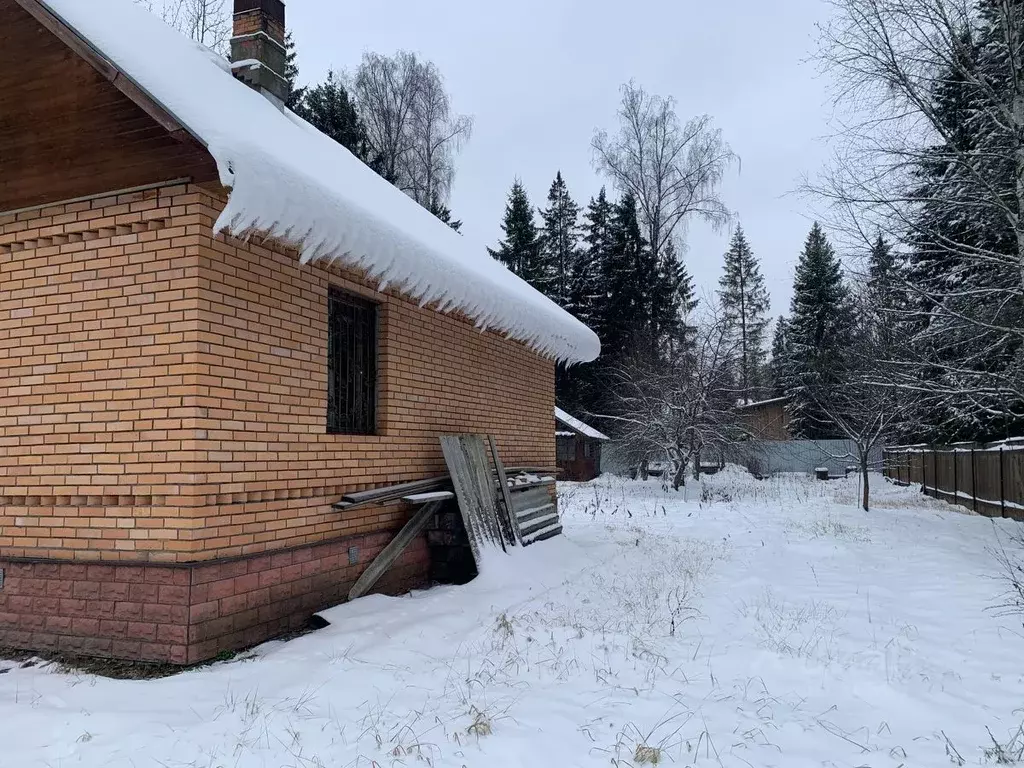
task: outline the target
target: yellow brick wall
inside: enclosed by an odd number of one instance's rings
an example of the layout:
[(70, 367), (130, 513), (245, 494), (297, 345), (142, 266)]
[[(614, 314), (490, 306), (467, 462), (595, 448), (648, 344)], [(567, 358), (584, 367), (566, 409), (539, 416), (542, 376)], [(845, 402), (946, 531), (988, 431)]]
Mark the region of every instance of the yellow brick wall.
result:
[[(294, 252), (257, 239), (245, 242), (210, 235), (223, 200), (216, 193), (188, 185), (0, 217), (0, 533), (4, 555), (96, 559), (195, 561), (258, 552), (398, 527), (409, 513), (398, 506), (343, 513), (329, 507), (346, 491), (443, 473), (438, 434), (486, 431), (497, 435), (505, 464), (554, 465), (554, 366), (520, 345), (478, 330), (462, 318), (439, 314), (396, 295), (377, 293), (354, 273), (299, 264)], [(327, 290), (331, 284), (380, 302), (378, 435), (369, 438), (326, 434)]]

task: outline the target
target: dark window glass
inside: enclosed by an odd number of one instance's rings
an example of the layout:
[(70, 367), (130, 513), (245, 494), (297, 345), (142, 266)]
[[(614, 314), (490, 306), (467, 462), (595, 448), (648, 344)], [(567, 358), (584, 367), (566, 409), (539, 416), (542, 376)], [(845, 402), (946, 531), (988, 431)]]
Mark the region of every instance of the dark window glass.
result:
[(377, 304), (331, 287), (329, 294), (328, 329), (328, 399), (327, 432), (334, 434), (374, 434), (376, 429), (377, 371)]

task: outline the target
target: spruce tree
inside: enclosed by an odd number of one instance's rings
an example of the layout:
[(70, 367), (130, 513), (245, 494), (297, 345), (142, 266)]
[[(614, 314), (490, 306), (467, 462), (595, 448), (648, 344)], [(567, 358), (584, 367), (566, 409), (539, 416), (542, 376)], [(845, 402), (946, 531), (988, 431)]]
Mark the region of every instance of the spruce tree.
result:
[(489, 249), (491, 256), (504, 264), (514, 273), (536, 287), (544, 284), (545, 275), (540, 255), (539, 235), (534, 220), (533, 208), (521, 181), (517, 179), (514, 183), (508, 197), (502, 228), (505, 236), (496, 249)]
[(331, 70), (325, 82), (306, 90), (301, 102), (294, 108), (297, 114), (323, 133), (345, 147), (358, 158), (366, 162), (368, 154), (368, 147), (365, 129), (352, 101), (341, 80)]
[(773, 336), (770, 367), (771, 375), (771, 390), (772, 397), (783, 397), (786, 393), (786, 375), (789, 354), (788, 331), (788, 321), (785, 317), (780, 315), (777, 319)]
[(297, 84), (299, 73), (297, 62), (297, 53), (292, 33), (288, 31), (285, 40), (286, 59), (285, 68), (285, 76), (289, 89), (289, 95), (286, 106), (294, 112), (304, 99), (306, 88), (298, 88)]
[(568, 310), (597, 333), (602, 343), (603, 356), (599, 360), (570, 367), (560, 366), (556, 380), (558, 402), (567, 410), (584, 414), (601, 412), (604, 392), (603, 379), (608, 354), (613, 353), (608, 342), (606, 308), (608, 292), (603, 282), (603, 276), (611, 258), (611, 229), (613, 208), (603, 187), (597, 197), (591, 199), (583, 215), (582, 241), (572, 274)]
[(643, 236), (637, 210), (636, 199), (627, 192), (613, 207), (610, 223), (610, 247), (601, 274), (601, 281), (607, 294), (601, 314), (600, 326), (604, 329), (605, 353), (610, 364), (624, 359), (649, 327), (649, 305), (647, 291), (655, 276), (648, 245)]
[(666, 244), (655, 270), (654, 279), (648, 288), (649, 316), (648, 320), (652, 359), (662, 356), (677, 358), (687, 352), (694, 339), (689, 319), (697, 306), (692, 278), (678, 253), (674, 242), (670, 240)]
[(577, 249), (579, 238), (579, 206), (572, 200), (560, 170), (549, 190), (547, 207), (540, 212), (543, 223), (540, 253), (543, 273), (536, 286), (562, 307), (567, 307), (571, 299), (571, 284), (578, 253)]
[(602, 187), (597, 197), (591, 199), (583, 215), (582, 238), (583, 244), (576, 262), (572, 282), (569, 310), (601, 336), (603, 319), (601, 310), (608, 291), (601, 281), (612, 251), (611, 222), (613, 214), (613, 206), (607, 198), (606, 190)]
[(795, 272), (794, 293), (786, 336), (789, 349), (785, 369), (785, 390), (790, 399), (791, 428), (796, 435), (809, 439), (822, 439), (836, 436), (836, 428), (815, 403), (812, 393), (843, 385), (842, 377), (843, 361), (853, 335), (855, 324), (848, 288), (844, 283), (841, 264), (820, 225), (816, 221), (808, 236)]
[(725, 257), (724, 272), (720, 280), (719, 298), (731, 339), (735, 342), (740, 355), (735, 378), (738, 398), (746, 402), (758, 399), (763, 382), (762, 374), (765, 360), (764, 334), (767, 323), (766, 314), (770, 305), (769, 295), (759, 265), (741, 227), (737, 226)]

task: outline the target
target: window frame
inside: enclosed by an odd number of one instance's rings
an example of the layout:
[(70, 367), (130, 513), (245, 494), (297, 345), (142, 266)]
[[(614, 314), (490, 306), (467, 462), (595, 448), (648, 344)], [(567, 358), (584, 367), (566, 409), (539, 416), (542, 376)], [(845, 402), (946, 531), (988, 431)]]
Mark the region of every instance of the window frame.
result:
[[(328, 289), (327, 304), (327, 354), (326, 431), (328, 435), (374, 436), (378, 434), (379, 427), (380, 349), (380, 303), (331, 284)], [(362, 396), (366, 398), (362, 407), (355, 410), (349, 405), (342, 409), (335, 402), (337, 386), (343, 381), (346, 387), (352, 383), (352, 375), (342, 378), (336, 369), (340, 364), (338, 358), (341, 348), (335, 345), (336, 324), (347, 320), (338, 319), (336, 315), (339, 305), (346, 306), (353, 314), (370, 313), (361, 343), (370, 350), (364, 350), (362, 360), (370, 366), (371, 381), (362, 387)], [(360, 338), (355, 338), (348, 344), (352, 357), (359, 357)], [(349, 366), (358, 365), (360, 360), (350, 358)]]

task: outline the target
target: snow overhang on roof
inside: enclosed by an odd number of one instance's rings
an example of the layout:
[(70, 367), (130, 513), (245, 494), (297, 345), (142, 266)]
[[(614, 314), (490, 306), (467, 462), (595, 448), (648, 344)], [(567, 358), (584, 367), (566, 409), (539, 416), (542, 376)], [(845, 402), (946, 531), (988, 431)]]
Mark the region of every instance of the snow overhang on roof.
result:
[(300, 250), (302, 261), (337, 261), (363, 270), (384, 289), (389, 285), (437, 311), (460, 310), (483, 329), (499, 330), (545, 356), (567, 362), (587, 362), (600, 355), (600, 341), (591, 330), (490, 257), (484, 246), (456, 233), (337, 144), (292, 113), (280, 110), (230, 74), (230, 65), (208, 49), (187, 39), (148, 11), (126, 0), (41, 0), (48, 10), (107, 58), (148, 95), (205, 144), (217, 165), (223, 185), (230, 189), (229, 201), (215, 227), (242, 236), (259, 231), (289, 242)]
[(556, 406), (555, 411), (556, 421), (572, 429), (574, 432), (590, 438), (606, 441), (610, 439), (604, 434), (569, 414)]

